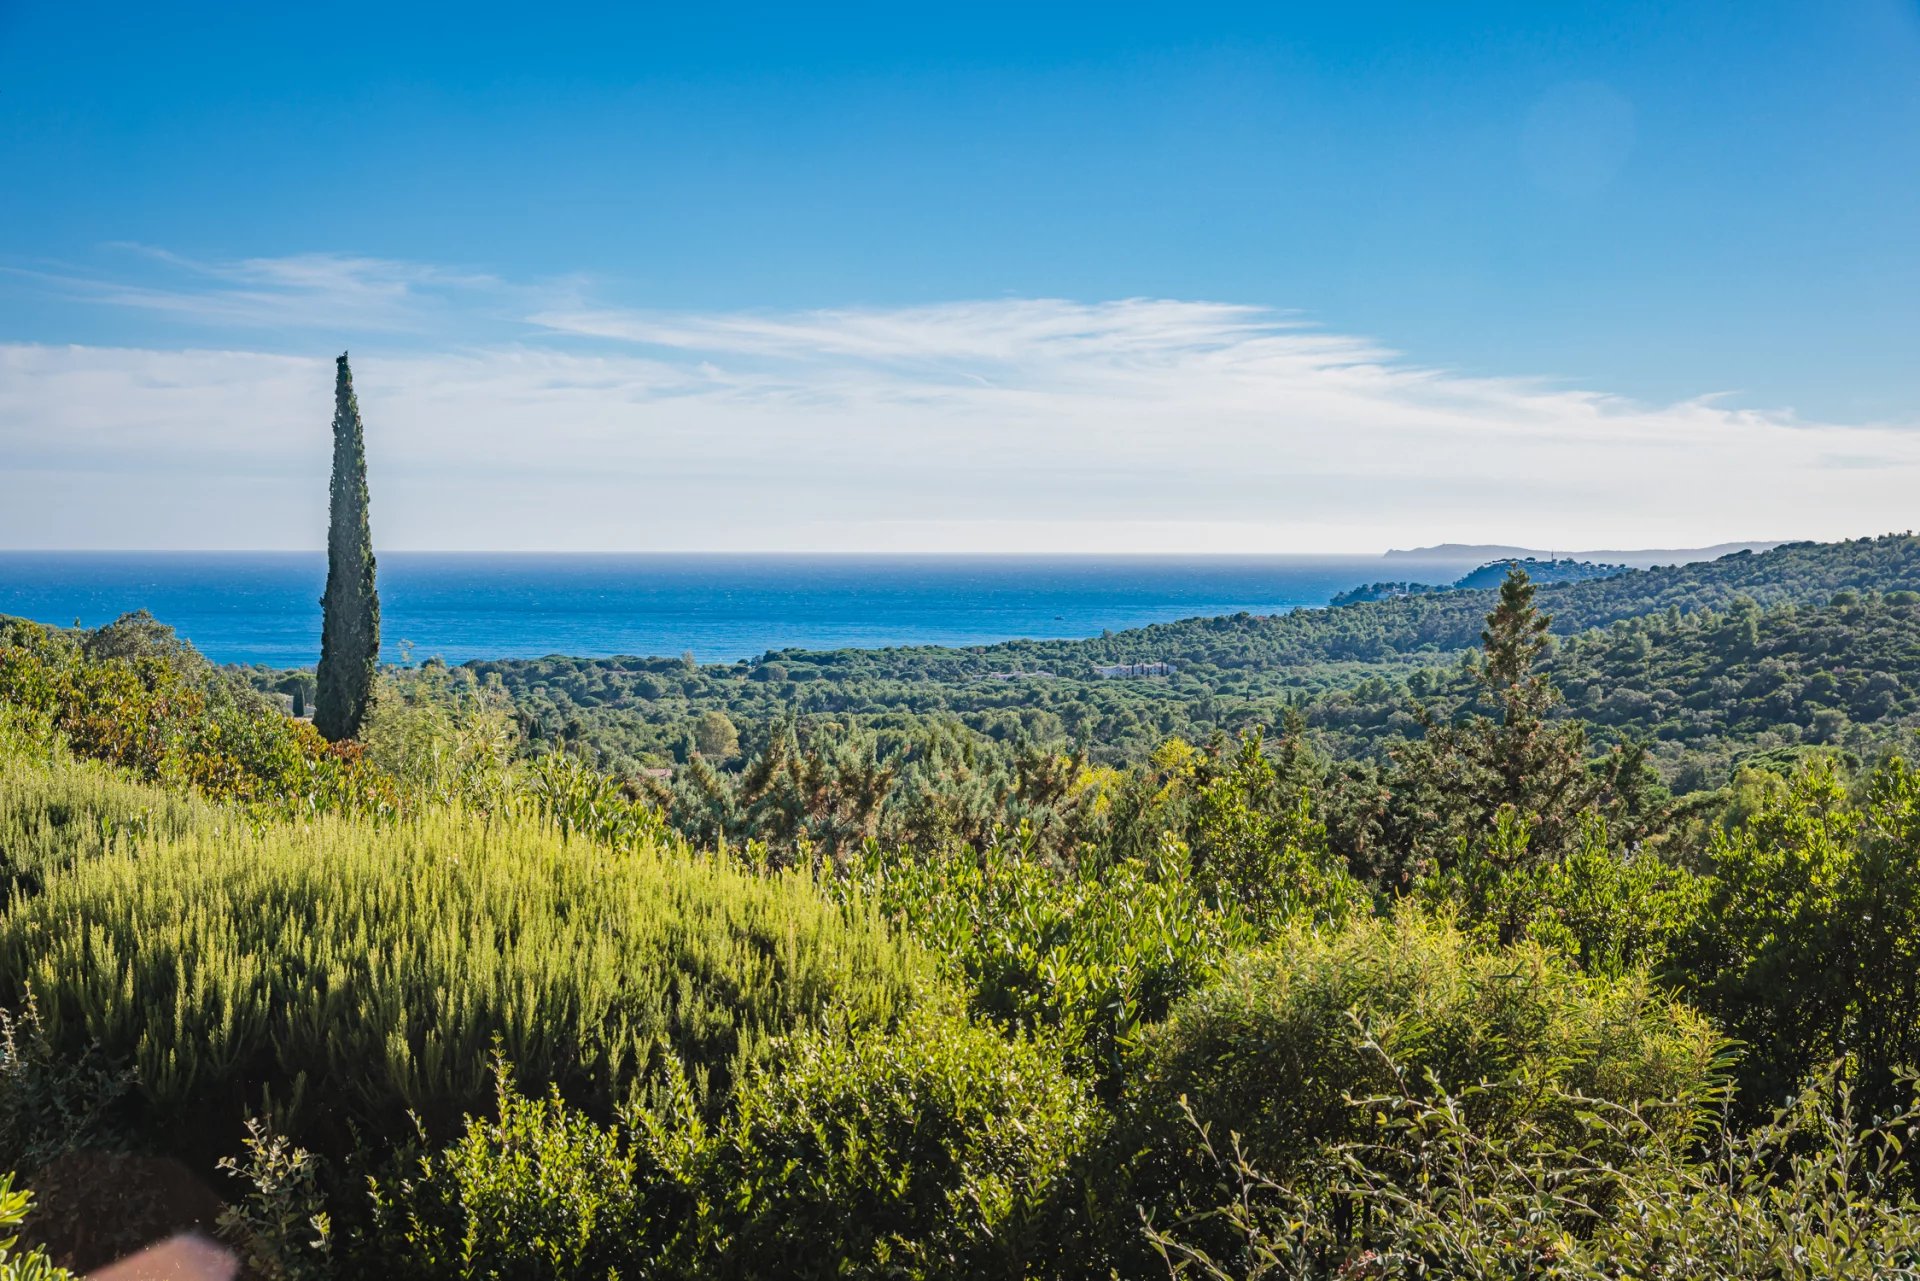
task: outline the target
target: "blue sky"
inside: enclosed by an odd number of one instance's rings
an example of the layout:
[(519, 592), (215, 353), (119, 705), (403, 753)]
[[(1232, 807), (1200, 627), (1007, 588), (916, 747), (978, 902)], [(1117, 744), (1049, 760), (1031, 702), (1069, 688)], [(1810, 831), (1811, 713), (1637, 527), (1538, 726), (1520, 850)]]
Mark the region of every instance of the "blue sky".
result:
[(1566, 545), (1860, 533), (1909, 524), (1920, 429), (1920, 7), (1908, 0), (1783, 4), (698, 6), (199, 6), (187, 16), (150, 6), (0, 3), (0, 442), (18, 462), (0, 480), (0, 545), (315, 546), (329, 355), (352, 346), (374, 443), (376, 522), (398, 546), (1349, 549), (1468, 536)]

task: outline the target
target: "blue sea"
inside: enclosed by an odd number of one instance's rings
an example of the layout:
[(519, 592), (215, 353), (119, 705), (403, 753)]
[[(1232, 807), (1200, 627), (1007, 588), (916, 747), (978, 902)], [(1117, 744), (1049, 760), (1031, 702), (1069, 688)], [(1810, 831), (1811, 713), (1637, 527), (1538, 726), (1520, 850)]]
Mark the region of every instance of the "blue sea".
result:
[[(1385, 578), (1448, 582), (1474, 565), (1455, 561), (1410, 563), (1367, 556), (1129, 557), (394, 553), (378, 559), (385, 661), (545, 656), (676, 655), (690, 651), (702, 662), (731, 661), (778, 649), (980, 644), (1015, 638), (1075, 638), (1183, 618), (1323, 605), (1338, 591)], [(322, 553), (0, 552), (0, 612), (60, 625), (97, 626), (144, 607), (216, 661), (293, 666), (317, 661), (325, 561)]]

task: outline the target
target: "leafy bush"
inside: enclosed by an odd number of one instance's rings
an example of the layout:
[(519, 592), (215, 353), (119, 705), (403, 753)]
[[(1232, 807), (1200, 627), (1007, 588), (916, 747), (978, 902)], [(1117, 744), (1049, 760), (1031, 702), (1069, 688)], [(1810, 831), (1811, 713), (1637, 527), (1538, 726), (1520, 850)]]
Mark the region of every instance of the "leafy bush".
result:
[(450, 669), (443, 663), (431, 660), (419, 668), (383, 674), (376, 685), (368, 713), (356, 737), (370, 763), (393, 780), (404, 797), (415, 805), (456, 802), (483, 809), (499, 803), (510, 788), (509, 768), (516, 746), (516, 733), (509, 706), (497, 682), (481, 683), (468, 669)]
[(1598, 813), (1586, 814), (1581, 833), (1564, 853), (1543, 863), (1528, 857), (1528, 822), (1509, 806), (1499, 810), (1491, 833), (1450, 867), (1422, 878), (1415, 886), (1417, 898), (1430, 907), (1453, 914), (1463, 928), (1487, 943), (1529, 939), (1558, 950), (1591, 974), (1618, 975), (1637, 968), (1663, 971), (1696, 929), (1708, 895), (1707, 880), (1648, 851), (1612, 849), (1607, 824)]
[[(1536, 1281), (1684, 1281), (1701, 1276), (1743, 1281), (1824, 1281), (1829, 1277), (1908, 1278), (1920, 1273), (1920, 1213), (1906, 1151), (1920, 1116), (1911, 1102), (1889, 1117), (1863, 1117), (1845, 1084), (1831, 1070), (1812, 1079), (1794, 1103), (1749, 1132), (1734, 1129), (1725, 1110), (1699, 1133), (1678, 1135), (1645, 1105), (1588, 1097), (1559, 1082), (1515, 1078), (1448, 1091), (1411, 1090), (1398, 1072), (1395, 1089), (1364, 1102), (1375, 1121), (1368, 1135), (1336, 1146), (1323, 1158), (1324, 1175), (1310, 1193), (1265, 1173), (1242, 1149), (1196, 1124), (1195, 1141), (1221, 1175), (1224, 1199), (1179, 1217), (1148, 1223), (1148, 1236), (1174, 1278), (1236, 1279), (1476, 1277)], [(1570, 1126), (1526, 1119), (1511, 1129), (1491, 1130), (1474, 1122), (1491, 1098), (1518, 1093), (1537, 1100), (1530, 1112), (1572, 1118)]]
[(434, 1128), (451, 1124), (489, 1097), (488, 1059), (496, 1046), (533, 1080), (553, 1083), (597, 1115), (608, 1116), (663, 1046), (684, 1058), (700, 1086), (722, 1091), (740, 1064), (832, 1005), (863, 1021), (888, 1018), (908, 1003), (925, 967), (872, 916), (823, 903), (806, 877), (751, 877), (717, 861), (570, 841), (536, 818), (436, 810), (402, 823), (330, 818), (251, 831), (190, 832), (136, 852), (120, 847), (82, 863), (0, 917), (0, 974), (9, 988), (37, 996), (55, 1043), (69, 1050), (93, 1041), (135, 1066), (151, 1119), (188, 1143), (235, 1136), (243, 1113), (264, 1113), (287, 1138), (327, 1151), (344, 1143), (349, 1124), (392, 1133), (414, 1109)]
[(1047, 866), (1021, 846), (1024, 831), (1012, 840), (994, 843), (981, 852), (955, 848), (920, 858), (883, 855), (872, 848), (848, 878), (831, 886), (851, 901), (870, 905), (933, 951), (969, 986), (975, 1011), (1014, 1028), (1057, 1029), (1074, 1063), (1117, 1083), (1129, 1048), (1142, 1027), (1164, 1017), (1173, 1002), (1212, 973), (1232, 939), (1246, 933), (1237, 920), (1209, 905), (1192, 882), (1185, 850), (1171, 843), (1150, 860), (1128, 860), (1103, 870), (1085, 864), (1065, 874)]
[(384, 1269), (429, 1281), (505, 1276), (581, 1281), (605, 1277), (747, 1278), (864, 1277), (949, 1278), (1028, 1275), (1054, 1261), (1073, 1163), (1098, 1124), (1092, 1100), (1046, 1047), (1024, 1038), (1009, 1040), (949, 1013), (922, 1006), (891, 1030), (843, 1025), (800, 1033), (749, 1072), (718, 1127), (705, 1124), (683, 1075), (667, 1071), (647, 1104), (630, 1103), (604, 1128), (551, 1093), (535, 1100), (514, 1092), (503, 1067), (494, 1117), (470, 1119), (462, 1139), (442, 1150), (415, 1152), (400, 1172), (374, 1180), (374, 1229), (366, 1250)]
[(961, 1278), (1028, 1276), (1060, 1244), (1056, 1216), (1067, 1193), (1070, 1164), (1096, 1127), (1092, 1099), (1043, 1045), (1023, 1038), (1008, 1039), (952, 1016), (922, 1010), (891, 1032), (820, 1031), (797, 1037), (776, 1062), (755, 1071), (717, 1145), (695, 1276), (750, 1278), (864, 1277)]
[(680, 1089), (667, 1091), (684, 1131), (672, 1131), (645, 1108), (625, 1108), (618, 1124), (604, 1129), (551, 1093), (535, 1100), (516, 1093), (502, 1064), (494, 1117), (470, 1119), (461, 1139), (442, 1150), (411, 1153), (397, 1174), (373, 1180), (374, 1226), (367, 1252), (382, 1270), (423, 1281), (471, 1281), (476, 1278), (538, 1277), (546, 1281), (596, 1281), (611, 1276), (642, 1278), (665, 1274), (670, 1265), (663, 1255), (691, 1219), (694, 1201), (684, 1191), (705, 1136), (680, 1076), (667, 1078)]
[(218, 1167), (245, 1185), (244, 1193), (222, 1213), (218, 1225), (223, 1235), (238, 1245), (253, 1273), (279, 1281), (322, 1281), (330, 1275), (333, 1241), (331, 1217), (325, 1210), (319, 1157), (293, 1145), (256, 1119), (248, 1118), (244, 1158), (222, 1157)]
[[(1354, 1138), (1367, 1114), (1354, 1100), (1392, 1088), (1391, 1062), (1444, 1090), (1458, 1091), (1483, 1080), (1517, 1077), (1646, 1108), (1656, 1116), (1665, 1100), (1668, 1126), (1681, 1133), (1695, 1120), (1692, 1104), (1720, 1061), (1721, 1041), (1703, 1018), (1659, 995), (1641, 974), (1606, 981), (1581, 976), (1538, 945), (1481, 950), (1453, 926), (1406, 912), (1391, 920), (1367, 920), (1336, 934), (1295, 932), (1272, 946), (1233, 959), (1218, 981), (1185, 1000), (1165, 1025), (1146, 1034), (1146, 1059), (1135, 1096), (1148, 1139), (1162, 1150), (1142, 1171), (1149, 1184), (1171, 1172), (1155, 1166), (1179, 1151), (1183, 1100), (1204, 1125), (1241, 1136), (1250, 1159), (1283, 1181), (1306, 1169), (1320, 1147)], [(1545, 1105), (1522, 1093), (1498, 1097), (1523, 1113)], [(1509, 1124), (1510, 1115), (1477, 1115), (1475, 1124)]]
[(1895, 756), (1874, 771), (1854, 797), (1827, 761), (1808, 766), (1788, 789), (1770, 794), (1746, 824), (1717, 836), (1709, 855), (1713, 876), (1709, 903), (1692, 952), (1682, 969), (1699, 1003), (1751, 1048), (1743, 1064), (1744, 1087), (1757, 1105), (1776, 1103), (1803, 1076), (1830, 1059), (1847, 1056), (1863, 1094), (1875, 1107), (1888, 1102), (1899, 1070), (1920, 1060), (1920, 848), (1920, 769)]
[(503, 1074), (493, 1120), (469, 1119), (465, 1136), (443, 1150), (412, 1153), (399, 1174), (374, 1180), (374, 1252), (385, 1267), (421, 1281), (467, 1281), (473, 1277), (541, 1277), (555, 1281), (596, 1281), (601, 1277), (645, 1277), (661, 1246), (651, 1228), (643, 1152), (645, 1133), (622, 1124), (603, 1129), (553, 1095), (540, 1099), (520, 1098)]
[(567, 753), (551, 752), (530, 763), (523, 780), (522, 794), (534, 810), (566, 836), (578, 835), (616, 849), (654, 846), (674, 841), (657, 811), (626, 794), (614, 780)]
[(96, 632), (78, 635), (20, 620), (0, 620), (0, 703), (58, 732), (74, 754), (120, 766), (145, 779), (188, 785), (211, 797), (293, 814), (325, 810), (389, 810), (397, 799), (391, 779), (367, 762), (357, 745), (329, 745), (308, 723), (291, 719), (243, 683), (216, 670), (145, 615), (132, 615)]
[[(1364, 891), (1329, 849), (1326, 827), (1314, 817), (1304, 788), (1275, 765), (1263, 750), (1259, 733), (1246, 736), (1237, 752), (1205, 758), (1187, 825), (1196, 880), (1216, 901), (1230, 904), (1250, 919), (1270, 928), (1304, 917), (1326, 921), (1341, 920), (1366, 903)], [(1298, 734), (1287, 745), (1298, 748)]]

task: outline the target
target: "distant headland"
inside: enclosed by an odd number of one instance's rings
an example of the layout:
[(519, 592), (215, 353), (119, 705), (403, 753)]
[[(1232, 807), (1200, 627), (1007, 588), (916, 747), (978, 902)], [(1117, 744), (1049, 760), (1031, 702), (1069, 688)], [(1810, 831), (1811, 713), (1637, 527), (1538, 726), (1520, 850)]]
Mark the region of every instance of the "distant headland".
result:
[(1389, 560), (1461, 560), (1482, 562), (1507, 559), (1568, 560), (1614, 563), (1637, 567), (1701, 562), (1744, 551), (1764, 552), (1781, 545), (1784, 539), (1721, 543), (1697, 548), (1621, 550), (1595, 550), (1533, 549), (1509, 545), (1447, 543), (1410, 549), (1391, 549), (1383, 557)]

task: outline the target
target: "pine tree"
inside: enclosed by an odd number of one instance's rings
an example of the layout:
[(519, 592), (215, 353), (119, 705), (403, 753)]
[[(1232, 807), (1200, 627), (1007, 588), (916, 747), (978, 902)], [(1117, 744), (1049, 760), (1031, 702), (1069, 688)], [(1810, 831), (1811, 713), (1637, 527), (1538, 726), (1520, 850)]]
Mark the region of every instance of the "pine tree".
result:
[[(1550, 650), (1549, 620), (1534, 604), (1535, 588), (1523, 569), (1513, 565), (1482, 633), (1484, 653), (1474, 672), (1498, 716), (1469, 712), (1448, 717), (1424, 711), (1425, 737), (1396, 750), (1389, 792), (1397, 812), (1386, 817), (1386, 847), (1410, 862), (1401, 875), (1451, 867), (1462, 855), (1539, 863), (1557, 861), (1580, 840), (1586, 812), (1609, 812), (1613, 770), (1589, 768), (1585, 733), (1579, 722), (1548, 719), (1559, 694), (1536, 664)], [(1525, 839), (1497, 840), (1501, 831), (1525, 832)]]
[(1502, 803), (1520, 805), (1544, 783), (1581, 770), (1585, 736), (1571, 725), (1555, 733), (1546, 732), (1544, 722), (1558, 692), (1534, 664), (1551, 649), (1550, 618), (1535, 607), (1535, 588), (1525, 570), (1515, 563), (1501, 584), (1499, 600), (1481, 634), (1485, 657), (1479, 671), (1480, 682), (1498, 702), (1501, 712), (1498, 730), (1489, 736), (1492, 764), (1501, 779)]
[(379, 606), (375, 582), (375, 563), (370, 534), (363, 429), (345, 352), (337, 360), (327, 582), (323, 598), (323, 632), (314, 711), (314, 726), (331, 741), (351, 740), (359, 731), (370, 701), (379, 653)]
[(1534, 669), (1535, 662), (1550, 649), (1550, 617), (1539, 612), (1534, 604), (1535, 588), (1525, 570), (1516, 563), (1511, 566), (1501, 585), (1499, 602), (1489, 616), (1481, 635), (1485, 657), (1481, 680), (1501, 701), (1507, 719), (1529, 718), (1543, 712), (1552, 699), (1551, 686)]

